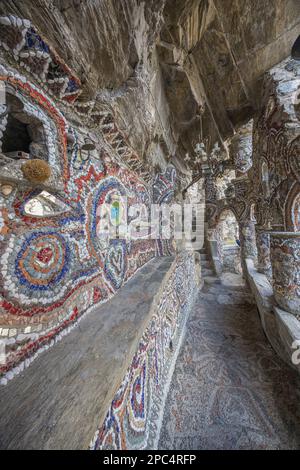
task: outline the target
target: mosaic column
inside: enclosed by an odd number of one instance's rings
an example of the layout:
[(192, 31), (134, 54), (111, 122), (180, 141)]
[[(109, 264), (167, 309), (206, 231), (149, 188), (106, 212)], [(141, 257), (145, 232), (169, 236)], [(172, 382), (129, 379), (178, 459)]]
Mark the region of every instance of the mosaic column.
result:
[(281, 308), (293, 314), (300, 316), (300, 232), (275, 232), (271, 234), (271, 260), (273, 272), (273, 287), (275, 299)]
[(239, 224), (240, 235), (241, 249), (242, 260), (245, 260), (247, 258), (256, 259), (257, 257), (256, 237), (255, 228), (255, 222), (247, 220)]
[(272, 268), (270, 254), (270, 234), (264, 230), (256, 227), (256, 238), (257, 252), (258, 262), (257, 269), (260, 273), (265, 274), (268, 278), (272, 278)]
[(242, 175), (248, 172), (253, 165), (252, 154), (252, 150), (253, 148), (252, 143), (253, 121), (252, 119), (247, 125), (243, 126), (235, 136), (231, 139), (230, 154), (233, 159), (235, 164), (235, 168), (238, 173)]

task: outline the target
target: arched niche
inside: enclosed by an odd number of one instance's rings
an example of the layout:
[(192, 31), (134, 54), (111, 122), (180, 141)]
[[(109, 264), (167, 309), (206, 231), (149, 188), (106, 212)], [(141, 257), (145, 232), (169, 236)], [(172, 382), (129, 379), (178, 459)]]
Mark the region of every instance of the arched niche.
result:
[(291, 55), (294, 60), (300, 61), (300, 35), (299, 35), (292, 47)]
[(45, 132), (43, 124), (36, 116), (29, 112), (20, 97), (13, 94), (13, 91), (8, 88), (6, 94), (6, 106), (7, 110), (5, 118), (5, 123), (1, 140), (0, 146), (4, 155), (11, 158), (37, 158), (47, 160), (48, 158), (48, 151)]

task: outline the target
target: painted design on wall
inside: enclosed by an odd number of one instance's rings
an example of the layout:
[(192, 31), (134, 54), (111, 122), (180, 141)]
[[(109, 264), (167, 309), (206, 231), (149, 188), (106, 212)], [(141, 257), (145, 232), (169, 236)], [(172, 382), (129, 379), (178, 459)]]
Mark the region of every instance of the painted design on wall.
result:
[(95, 437), (91, 446), (92, 449), (156, 449), (158, 442), (159, 432), (169, 376), (179, 348), (182, 335), (187, 318), (194, 296), (197, 292), (195, 263), (193, 252), (178, 255), (161, 288), (161, 294), (157, 304), (152, 307), (152, 315), (148, 325), (139, 343), (135, 354), (122, 382), (112, 402), (104, 422)]

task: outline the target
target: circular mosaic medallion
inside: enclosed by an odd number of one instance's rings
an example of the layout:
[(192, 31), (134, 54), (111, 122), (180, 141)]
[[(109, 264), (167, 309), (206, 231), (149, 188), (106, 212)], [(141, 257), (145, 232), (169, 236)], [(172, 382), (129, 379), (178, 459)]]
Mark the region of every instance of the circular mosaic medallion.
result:
[(44, 290), (50, 290), (63, 279), (69, 267), (70, 255), (69, 248), (64, 238), (60, 235), (56, 233), (44, 233), (40, 232), (31, 234), (24, 242), (22, 247), (16, 258), (15, 265), (15, 272), (21, 284), (25, 285), (31, 289)]

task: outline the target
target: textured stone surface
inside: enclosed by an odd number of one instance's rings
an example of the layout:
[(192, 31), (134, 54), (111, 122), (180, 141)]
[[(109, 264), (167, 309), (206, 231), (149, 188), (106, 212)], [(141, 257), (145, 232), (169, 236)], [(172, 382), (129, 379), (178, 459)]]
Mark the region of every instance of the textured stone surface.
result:
[[(204, 111), (204, 132), (212, 141), (232, 135), (234, 129), (250, 117), (258, 102), (260, 80), (265, 71), (288, 56), (299, 31), (300, 7), (296, 0), (281, 2), (275, 0), (242, 2), (217, 0), (199, 0), (177, 1), (175, 6), (173, 0), (153, 0), (145, 2), (134, 0), (115, 1), (41, 0), (37, 2), (5, 0), (0, 4), (0, 15), (14, 14), (32, 21), (82, 80), (84, 87), (82, 101), (94, 98), (101, 90), (101, 96), (113, 106), (119, 120), (136, 149), (140, 148), (150, 159), (150, 154), (173, 154), (176, 144), (181, 157), (194, 145), (199, 133), (199, 114)], [(163, 140), (155, 141), (156, 135)]]
[(282, 234), (274, 232), (271, 236), (271, 257), (273, 277), (273, 283), (274, 295), (280, 307), (299, 317), (300, 313), (300, 234), (292, 233), (293, 234), (284, 233)]

